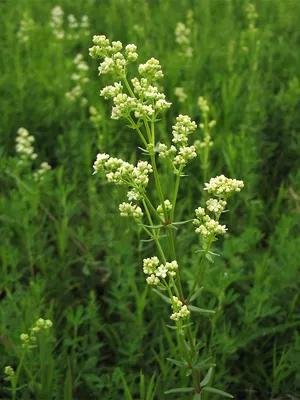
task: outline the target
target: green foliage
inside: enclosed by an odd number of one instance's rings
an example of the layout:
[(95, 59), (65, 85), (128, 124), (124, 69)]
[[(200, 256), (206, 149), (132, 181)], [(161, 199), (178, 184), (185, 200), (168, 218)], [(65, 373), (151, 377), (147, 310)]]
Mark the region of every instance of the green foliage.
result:
[[(119, 217), (118, 206), (124, 199), (124, 189), (109, 186), (92, 176), (92, 167), (97, 151), (111, 152), (134, 163), (141, 156), (135, 151), (139, 143), (132, 130), (110, 119), (109, 106), (98, 98), (99, 89), (106, 85), (97, 76), (97, 64), (86, 56), (92, 33), (105, 34), (114, 40), (137, 44), (141, 64), (152, 56), (160, 60), (166, 77), (161, 82), (173, 107), (161, 120), (157, 130), (163, 141), (168, 142), (175, 115), (188, 113), (198, 124), (204, 121), (196, 101), (201, 94), (208, 99), (216, 126), (210, 131), (214, 144), (209, 153), (207, 177), (223, 174), (245, 180), (245, 187), (223, 219), (229, 229), (224, 239), (212, 244), (212, 263), (205, 263), (205, 287), (192, 297), (195, 321), (191, 328), (203, 332), (198, 345), (206, 362), (200, 361), (192, 367), (200, 371), (205, 384), (226, 389), (237, 399), (296, 398), (300, 396), (300, 306), (299, 299), (300, 193), (299, 156), (300, 152), (299, 89), (299, 34), (300, 1), (254, 1), (258, 16), (255, 22), (256, 31), (250, 30), (246, 10), (247, 0), (211, 1), (177, 0), (154, 1), (146, 0), (78, 1), (62, 0), (60, 4), (65, 13), (64, 28), (68, 29), (66, 16), (73, 13), (79, 21), (83, 13), (89, 17), (91, 35), (72, 40), (55, 38), (49, 25), (51, 10), (57, 3), (20, 0), (18, 6), (7, 0), (0, 3), (1, 42), (0, 112), (1, 116), (0, 139), (0, 336), (1, 372), (8, 364), (17, 369), (22, 349), (20, 338), (41, 316), (53, 320), (52, 334), (27, 355), (19, 376), (17, 398), (24, 399), (155, 399), (216, 399), (232, 395), (205, 385), (202, 395), (177, 392), (191, 385), (188, 369), (179, 358), (173, 330), (165, 326), (167, 305), (162, 311), (161, 292), (149, 290), (142, 275), (142, 254), (152, 255), (154, 243), (139, 241), (142, 231)], [(191, 289), (202, 255), (191, 225), (177, 224), (177, 252), (185, 268), (182, 277), (186, 290)], [(180, 220), (192, 219), (191, 211), (203, 201), (203, 158), (187, 167), (189, 179), (184, 177), (177, 204)], [(74, 58), (80, 51), (89, 67), (88, 78), (83, 91), (89, 105), (68, 102), (64, 94), (73, 88)], [(16, 131), (23, 126), (35, 137), (35, 149), (39, 156), (27, 170), (19, 165), (15, 145)], [(183, 22), (191, 28), (192, 59), (183, 55), (174, 35), (177, 22)], [(25, 44), (19, 41), (16, 34), (26, 12), (36, 23)], [(52, 167), (42, 182), (34, 181), (33, 173), (45, 159)], [(10, 383), (2, 372), (0, 399), (11, 399)], [(187, 96), (183, 103), (178, 102), (174, 87), (182, 87)], [(89, 106), (96, 106), (98, 123), (91, 121)], [(163, 190), (167, 193), (170, 183), (166, 177)], [(197, 139), (203, 140), (203, 133), (198, 128)], [(191, 9), (194, 17), (189, 20), (186, 13)], [(163, 394), (173, 387), (171, 396)]]

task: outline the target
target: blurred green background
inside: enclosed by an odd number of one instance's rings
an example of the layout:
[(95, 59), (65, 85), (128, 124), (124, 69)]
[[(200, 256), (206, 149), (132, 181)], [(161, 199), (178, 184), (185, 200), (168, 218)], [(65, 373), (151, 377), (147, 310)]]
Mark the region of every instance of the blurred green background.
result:
[[(202, 120), (197, 97), (204, 96), (210, 104), (212, 118), (216, 119), (209, 168), (209, 177), (222, 174), (245, 181), (245, 189), (231, 201), (230, 211), (224, 218), (230, 232), (215, 246), (221, 257), (206, 270), (205, 289), (198, 305), (219, 311), (212, 317), (199, 317), (197, 324), (200, 338), (205, 342), (203, 357), (211, 356), (216, 365), (213, 380), (215, 386), (230, 392), (239, 400), (300, 399), (300, 305), (299, 301), (300, 265), (300, 52), (300, 0), (267, 0), (261, 1), (225, 0), (60, 0), (62, 13), (55, 26), (51, 12), (58, 4), (51, 0), (1, 0), (0, 5), (1, 42), (0, 107), (0, 244), (1, 275), (0, 285), (0, 371), (7, 365), (17, 366), (21, 335), (41, 316), (53, 320), (51, 344), (52, 367), (46, 394), (37, 395), (39, 389), (31, 385), (25, 370), (21, 372), (18, 399), (190, 399), (188, 395), (163, 395), (169, 387), (189, 386), (190, 378), (167, 362), (166, 357), (177, 358), (176, 337), (166, 327), (169, 311), (145, 283), (142, 268), (142, 258), (153, 255), (153, 245), (140, 242), (141, 232), (133, 222), (119, 218), (118, 206), (125, 198), (124, 188), (112, 187), (91, 174), (97, 152), (103, 152), (135, 162), (141, 157), (139, 138), (123, 122), (110, 119), (111, 104), (99, 97), (99, 90), (110, 82), (110, 78), (97, 75), (97, 63), (87, 55), (94, 34), (105, 34), (108, 38), (138, 45), (139, 63), (153, 57), (160, 60), (165, 76), (160, 83), (172, 106), (158, 126), (161, 140), (170, 141), (171, 128), (178, 113), (188, 114), (199, 124)], [(199, 161), (195, 160), (188, 168), (188, 178), (181, 184), (178, 206), (178, 220), (193, 218), (194, 209), (202, 203), (204, 183)], [(184, 225), (177, 237), (178, 254), (184, 268), (182, 275), (187, 288), (197, 269), (200, 254), (195, 254), (197, 239), (193, 227)], [(39, 157), (24, 169), (15, 148), (15, 141), (19, 127), (25, 127), (35, 138), (34, 147)], [(189, 29), (189, 45), (193, 53), (190, 58), (177, 40), (176, 31), (179, 21)], [(39, 376), (41, 364), (39, 352), (34, 350), (28, 364), (35, 375)], [(36, 181), (33, 174), (44, 160), (52, 166), (41, 181)], [(4, 373), (0, 374), (0, 399), (11, 399)], [(88, 68), (79, 74), (74, 59), (80, 52)], [(174, 91), (182, 87), (186, 97), (182, 103)], [(193, 137), (201, 139), (200, 129)], [(220, 398), (213, 395), (205, 399)]]

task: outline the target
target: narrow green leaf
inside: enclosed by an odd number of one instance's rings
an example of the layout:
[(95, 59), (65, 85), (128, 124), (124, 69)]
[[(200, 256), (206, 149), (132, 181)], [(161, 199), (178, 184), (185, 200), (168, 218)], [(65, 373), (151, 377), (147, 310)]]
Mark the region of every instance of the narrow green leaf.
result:
[(176, 222), (171, 223), (176, 226), (177, 225), (181, 225), (186, 224), (194, 220), (192, 219), (189, 220)]
[(196, 299), (196, 298), (201, 292), (204, 288), (203, 286), (199, 288), (198, 288), (191, 297), (190, 302), (191, 302)]
[(201, 384), (201, 387), (203, 387), (207, 385), (209, 383), (212, 373), (213, 370), (211, 366), (207, 373), (203, 380), (202, 380), (200, 384)]
[(195, 390), (194, 388), (177, 388), (175, 389), (171, 389), (165, 392), (165, 394), (176, 393), (184, 393), (191, 392)]
[(167, 324), (166, 326), (171, 329), (173, 330), (177, 330), (178, 329), (177, 326), (172, 326)]
[(189, 326), (193, 325), (193, 322), (187, 324), (184, 324), (182, 327), (182, 329), (184, 329)]
[(205, 257), (212, 263), (214, 263), (214, 261), (211, 255), (207, 253), (206, 252)]
[(143, 400), (145, 399), (145, 378), (141, 368), (140, 373), (140, 399)]
[[(206, 343), (205, 342), (203, 343), (200, 342), (196, 344), (195, 348), (197, 352), (202, 348), (206, 346)], [(209, 359), (211, 358), (210, 356)]]
[(159, 239), (167, 237), (167, 235), (160, 235), (158, 236), (154, 236), (150, 239), (140, 239), (141, 242), (151, 242), (155, 240), (155, 239)]
[(220, 257), (220, 254), (210, 251), (208, 251), (209, 254)]
[(169, 229), (178, 230), (175, 225), (174, 227), (174, 224), (168, 224), (164, 226), (166, 227), (165, 228)]
[(161, 293), (161, 292), (156, 289), (152, 289), (156, 294), (164, 300), (167, 304), (171, 304), (171, 300), (166, 296)]
[(151, 378), (149, 386), (147, 391), (147, 395), (146, 400), (153, 400), (156, 390), (156, 385), (154, 388), (154, 384), (156, 373), (154, 372)]
[[(16, 389), (17, 393), (18, 392), (26, 387), (27, 387), (31, 388), (30, 384), (25, 383), (27, 384), (22, 385), (17, 388)], [(4, 378), (4, 380), (7, 380), (7, 378)], [(41, 387), (40, 390), (42, 389)]]
[(72, 376), (70, 362), (69, 357), (68, 359), (68, 368), (64, 385), (64, 400), (72, 400)]
[(232, 395), (226, 392), (222, 391), (221, 390), (209, 387), (205, 387), (204, 386), (203, 391), (219, 394), (222, 396), (229, 398), (235, 398)]
[(186, 363), (170, 358), (167, 358), (168, 361), (181, 368), (186, 367), (187, 367)]
[(148, 150), (147, 150), (143, 148), (138, 146), (138, 150), (139, 148), (143, 153), (143, 154), (147, 155), (145, 154), (149, 154)]
[(147, 228), (154, 229), (159, 229), (164, 227), (164, 225), (151, 225), (139, 224), (139, 226), (143, 226)]
[(215, 311), (213, 310), (202, 309), (192, 305), (188, 305), (188, 309), (191, 311), (197, 312), (200, 313), (208, 313), (215, 314)]
[(119, 369), (118, 369), (120, 373), (125, 395), (125, 399), (128, 400), (133, 400), (133, 399), (130, 392), (129, 388), (125, 379), (121, 370)]
[(189, 353), (191, 350), (191, 348), (189, 344), (185, 339), (184, 342), (185, 347)]
[(198, 371), (204, 368), (208, 368), (214, 366), (215, 366), (215, 364), (209, 363), (208, 362), (211, 358), (212, 357), (208, 357), (208, 358), (193, 365), (193, 369)]
[(216, 364), (212, 363), (207, 363), (204, 365), (196, 364), (196, 366), (192, 368), (195, 370), (198, 371), (208, 368), (212, 367), (216, 367)]

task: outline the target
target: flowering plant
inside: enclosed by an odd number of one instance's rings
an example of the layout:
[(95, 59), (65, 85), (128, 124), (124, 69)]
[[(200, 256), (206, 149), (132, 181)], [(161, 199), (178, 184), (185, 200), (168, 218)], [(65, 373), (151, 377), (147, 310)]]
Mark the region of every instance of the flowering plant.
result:
[[(11, 365), (7, 365), (4, 370), (5, 378), (9, 383), (10, 381), (12, 400), (17, 400), (17, 391), (19, 391), (18, 382), (22, 368), (23, 369), (32, 387), (36, 389), (39, 395), (38, 398), (45, 398), (45, 391), (49, 391), (49, 383), (52, 379), (53, 361), (50, 348), (48, 347), (49, 331), (53, 325), (52, 321), (48, 319), (39, 318), (36, 322), (30, 329), (28, 333), (23, 333), (19, 336), (22, 343), (20, 351), (18, 350), (18, 346), (14, 348), (19, 360), (15, 370)], [(32, 365), (30, 361), (30, 354), (36, 347), (40, 347), (40, 360), (41, 364), (40, 369), (40, 377), (38, 373), (33, 373), (32, 369)], [(39, 383), (39, 377), (41, 380)]]
[[(100, 93), (105, 99), (113, 99), (112, 119), (125, 119), (138, 134), (143, 145), (142, 151), (149, 161), (138, 161), (137, 166), (104, 153), (98, 154), (94, 166), (94, 174), (104, 172), (108, 182), (128, 187), (127, 197), (129, 202), (123, 202), (119, 207), (121, 216), (133, 218), (142, 228), (150, 240), (155, 243), (158, 254), (143, 260), (143, 271), (146, 276), (146, 281), (154, 290), (171, 308), (170, 319), (175, 323), (170, 328), (177, 331), (182, 360), (168, 359), (175, 365), (186, 370), (187, 375), (192, 375), (194, 387), (170, 389), (165, 393), (194, 392), (194, 400), (201, 399), (203, 392), (211, 392), (232, 398), (230, 394), (208, 386), (211, 380), (213, 364), (199, 359), (199, 351), (202, 346), (196, 340), (191, 321), (191, 313), (213, 313), (214, 311), (201, 309), (191, 304), (202, 289), (198, 287), (204, 260), (207, 259), (212, 262), (215, 254), (210, 249), (212, 243), (228, 229), (220, 223), (220, 218), (226, 207), (228, 198), (243, 187), (243, 181), (227, 178), (223, 175), (212, 178), (205, 185), (205, 189), (212, 197), (206, 201), (206, 208), (198, 207), (195, 211), (194, 225), (196, 233), (200, 235), (203, 245), (200, 250), (203, 254), (198, 271), (189, 294), (185, 297), (180, 276), (181, 266), (176, 255), (175, 246), (175, 231), (179, 225), (192, 221), (183, 221), (175, 222), (174, 218), (180, 181), (187, 163), (197, 156), (196, 146), (188, 144), (189, 136), (198, 128), (188, 115), (179, 115), (172, 129), (172, 146), (157, 141), (155, 127), (162, 113), (172, 105), (160, 91), (155, 82), (164, 76), (159, 61), (153, 58), (138, 67), (139, 78), (128, 79), (128, 65), (138, 59), (137, 48), (133, 43), (123, 48), (122, 42), (116, 41), (111, 42), (104, 36), (93, 36), (94, 46), (90, 48), (90, 54), (93, 58), (100, 59), (99, 75), (111, 73), (118, 79), (113, 85), (103, 88)], [(174, 173), (174, 187), (169, 200), (165, 197), (157, 165), (157, 157), (171, 165)], [(159, 204), (155, 204), (147, 190), (150, 174), (153, 174), (159, 200)], [(200, 373), (205, 367), (209, 370), (201, 380)], [(167, 252), (164, 245), (165, 238), (167, 243)], [(207, 131), (207, 141), (211, 142)]]

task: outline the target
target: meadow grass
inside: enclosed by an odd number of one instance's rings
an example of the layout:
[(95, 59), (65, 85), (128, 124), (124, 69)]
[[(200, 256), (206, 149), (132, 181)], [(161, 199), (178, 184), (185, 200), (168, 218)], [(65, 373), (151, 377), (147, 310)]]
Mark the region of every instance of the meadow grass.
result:
[[(19, 377), (17, 399), (184, 399), (190, 399), (189, 394), (163, 395), (171, 387), (186, 387), (190, 378), (166, 360), (179, 356), (176, 338), (165, 326), (169, 316), (156, 295), (145, 284), (141, 264), (145, 256), (152, 256), (153, 244), (140, 242), (143, 232), (129, 221), (120, 218), (117, 205), (123, 201), (125, 192), (122, 187), (111, 187), (91, 174), (97, 152), (110, 152), (135, 164), (140, 157), (138, 137), (122, 123), (110, 119), (110, 106), (99, 97), (99, 91), (109, 80), (97, 76), (97, 63), (87, 56), (93, 34), (104, 34), (111, 39), (138, 45), (139, 63), (153, 56), (160, 60), (165, 76), (160, 82), (173, 106), (164, 116), (157, 129), (162, 141), (170, 141), (171, 128), (178, 113), (187, 114), (198, 123), (204, 122), (197, 101), (203, 95), (211, 106), (211, 116), (217, 122), (212, 132), (213, 144), (205, 177), (199, 161), (194, 160), (188, 168), (189, 177), (180, 188), (177, 210), (182, 219), (193, 218), (194, 205), (203, 201), (204, 178), (222, 174), (244, 180), (245, 187), (232, 203), (225, 220), (230, 232), (218, 244), (219, 258), (205, 270), (205, 286), (197, 306), (218, 311), (212, 316), (199, 318), (194, 325), (202, 331), (203, 354), (217, 362), (213, 377), (215, 387), (228, 391), (240, 400), (295, 399), (300, 398), (300, 305), (299, 301), (300, 123), (300, 56), (298, 51), (300, 7), (299, 0), (254, 2), (258, 16), (252, 22), (247, 0), (163, 0), (59, 1), (64, 12), (63, 31), (79, 37), (57, 38), (49, 24), (55, 1), (19, 0), (18, 5), (7, 0), (0, 3), (1, 40), (0, 115), (1, 192), (0, 199), (1, 264), (0, 309), (1, 399), (12, 398), (4, 372), (5, 365), (16, 368), (22, 351), (20, 337), (41, 317), (54, 322), (48, 338), (26, 357)], [(199, 263), (198, 242), (192, 228), (184, 225), (178, 234), (177, 251), (186, 267), (182, 275), (184, 286), (189, 289)], [(35, 138), (34, 144), (38, 157), (29, 168), (23, 168), (15, 149), (15, 141), (19, 127), (25, 127)], [(80, 52), (89, 68), (80, 96), (71, 103), (65, 96), (75, 85), (71, 77), (77, 70), (73, 60)], [(176, 40), (175, 30), (179, 21), (190, 28), (190, 45), (194, 54), (189, 58)], [(71, 13), (79, 20), (86, 14), (90, 22), (89, 35), (69, 28), (67, 17)], [(35, 181), (33, 174), (44, 160), (52, 166), (42, 181)], [(19, 23), (24, 18), (33, 20), (26, 42)], [(182, 104), (175, 93), (177, 87), (183, 88), (186, 98)], [(168, 171), (165, 171), (165, 193), (169, 190)], [(204, 399), (213, 400), (219, 396), (207, 393)], [(98, 110), (93, 121), (90, 110), (91, 106)]]

